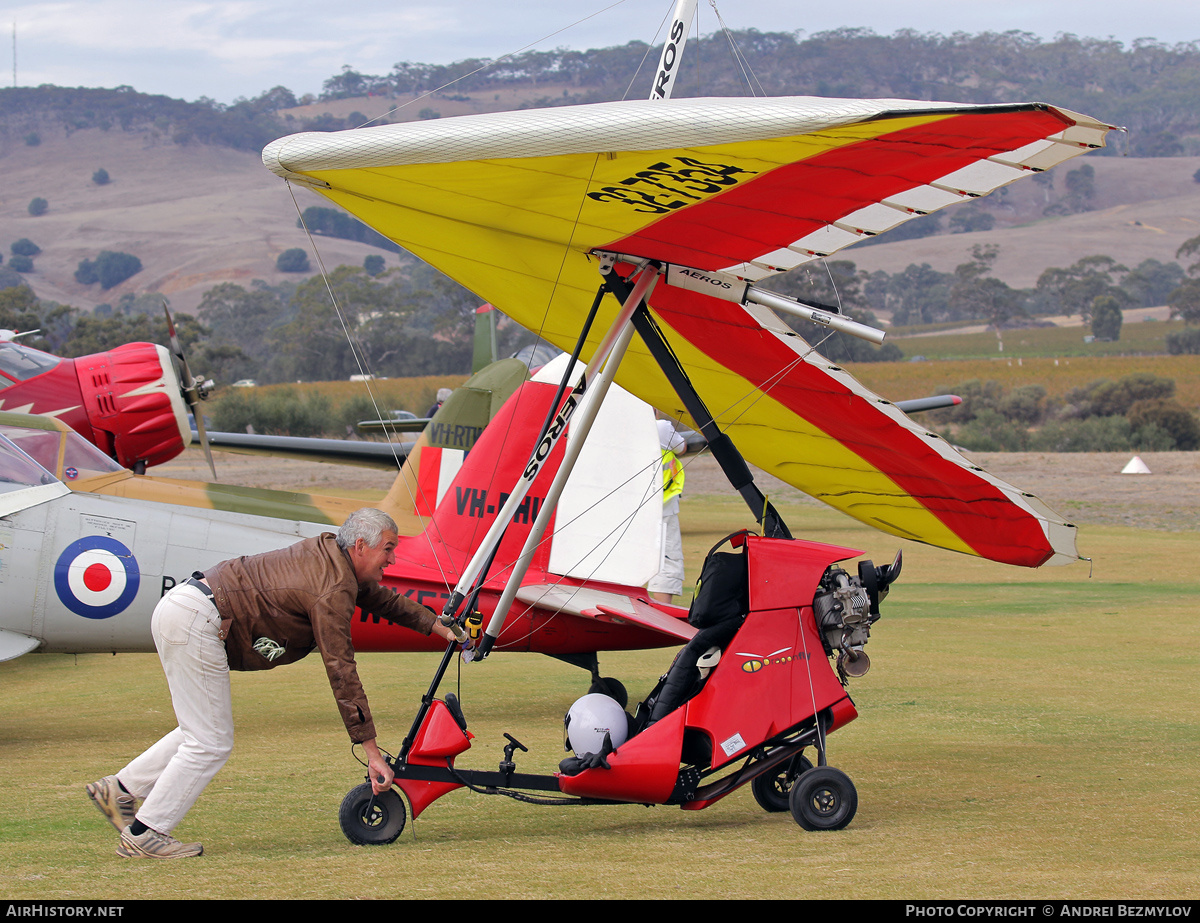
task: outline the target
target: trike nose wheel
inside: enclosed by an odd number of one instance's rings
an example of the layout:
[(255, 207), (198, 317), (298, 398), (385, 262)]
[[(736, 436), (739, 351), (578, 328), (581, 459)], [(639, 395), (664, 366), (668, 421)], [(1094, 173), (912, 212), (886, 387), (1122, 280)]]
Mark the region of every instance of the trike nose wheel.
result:
[(754, 779), (750, 785), (753, 796), (760, 807), (769, 812), (784, 812), (790, 809), (789, 793), (797, 778), (813, 768), (812, 763), (803, 754), (799, 754), (786, 764), (778, 768), (775, 772), (765, 774)]
[(805, 772), (795, 780), (789, 793), (790, 810), (797, 824), (810, 831), (843, 829), (853, 818), (857, 809), (857, 792), (851, 780), (845, 773), (831, 767), (818, 767)]
[(374, 797), (374, 804), (371, 806), (372, 786), (366, 782), (351, 790), (344, 798), (339, 811), (339, 822), (344, 835), (355, 845), (381, 845), (393, 843), (402, 833), (406, 823), (406, 810), (403, 799), (394, 788)]

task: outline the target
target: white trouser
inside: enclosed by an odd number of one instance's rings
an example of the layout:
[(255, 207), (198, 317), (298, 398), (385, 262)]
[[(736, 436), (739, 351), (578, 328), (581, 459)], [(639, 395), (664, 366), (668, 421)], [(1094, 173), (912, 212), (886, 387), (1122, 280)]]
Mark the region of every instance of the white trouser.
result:
[(667, 593), (674, 596), (683, 594), (683, 580), (685, 575), (680, 526), (678, 513), (669, 513), (665, 507), (662, 519), (662, 552), (660, 570), (646, 585), (649, 592)]
[(227, 760), (233, 746), (233, 721), (228, 661), (223, 641), (219, 637), (220, 618), (212, 601), (197, 588), (182, 583), (167, 593), (156, 606), (151, 621), (152, 634), (164, 669), (179, 726), (118, 772), (118, 779), (129, 792), (144, 801), (136, 816), (141, 822), (161, 833), (170, 834)]

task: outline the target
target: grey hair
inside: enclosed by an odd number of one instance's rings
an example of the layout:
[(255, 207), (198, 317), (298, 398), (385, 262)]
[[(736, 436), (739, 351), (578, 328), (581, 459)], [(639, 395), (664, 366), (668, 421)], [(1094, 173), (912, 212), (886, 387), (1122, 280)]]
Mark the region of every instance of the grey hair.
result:
[(336, 541), (340, 548), (347, 551), (355, 546), (359, 538), (363, 539), (369, 547), (374, 548), (379, 545), (385, 532), (399, 532), (396, 523), (386, 512), (373, 508), (362, 508), (350, 514), (337, 533)]

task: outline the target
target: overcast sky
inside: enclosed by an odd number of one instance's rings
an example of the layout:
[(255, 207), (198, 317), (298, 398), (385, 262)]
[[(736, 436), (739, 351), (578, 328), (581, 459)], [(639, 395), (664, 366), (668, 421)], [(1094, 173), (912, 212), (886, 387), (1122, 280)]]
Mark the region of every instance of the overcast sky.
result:
[[(72, 0), (0, 0), (0, 87), (13, 85), (13, 23), (16, 29), (17, 85), (120, 86), (192, 100), (205, 96), (227, 103), (283, 84), (298, 95), (320, 92), (322, 81), (348, 64), (363, 73), (386, 74), (397, 61), (445, 63), (471, 57), (495, 58), (534, 45), (540, 49), (605, 47), (636, 39), (651, 42), (674, 0), (506, 0), (497, 3), (475, 0)], [(864, 27), (885, 35), (904, 28), (940, 33), (1024, 30), (1047, 39), (1062, 32), (1130, 42), (1145, 36), (1170, 44), (1200, 40), (1199, 0), (932, 0), (841, 0), (817, 5), (797, 0), (723, 0), (718, 6), (728, 27), (811, 33), (842, 27)], [(700, 0), (700, 30), (707, 35), (719, 26), (708, 0)]]

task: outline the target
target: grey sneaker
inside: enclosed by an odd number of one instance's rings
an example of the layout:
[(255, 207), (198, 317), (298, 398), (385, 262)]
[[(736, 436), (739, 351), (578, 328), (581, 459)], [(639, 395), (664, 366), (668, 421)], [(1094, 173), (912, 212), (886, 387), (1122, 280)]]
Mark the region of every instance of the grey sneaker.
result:
[(138, 803), (135, 798), (121, 789), (116, 776), (108, 776), (86, 786), (87, 795), (119, 832), (134, 822)]
[(195, 857), (202, 854), (203, 848), (201, 843), (182, 843), (170, 836), (148, 828), (140, 835), (133, 835), (128, 827), (121, 832), (119, 844), (116, 851), (118, 856), (128, 858), (143, 858), (166, 859)]

